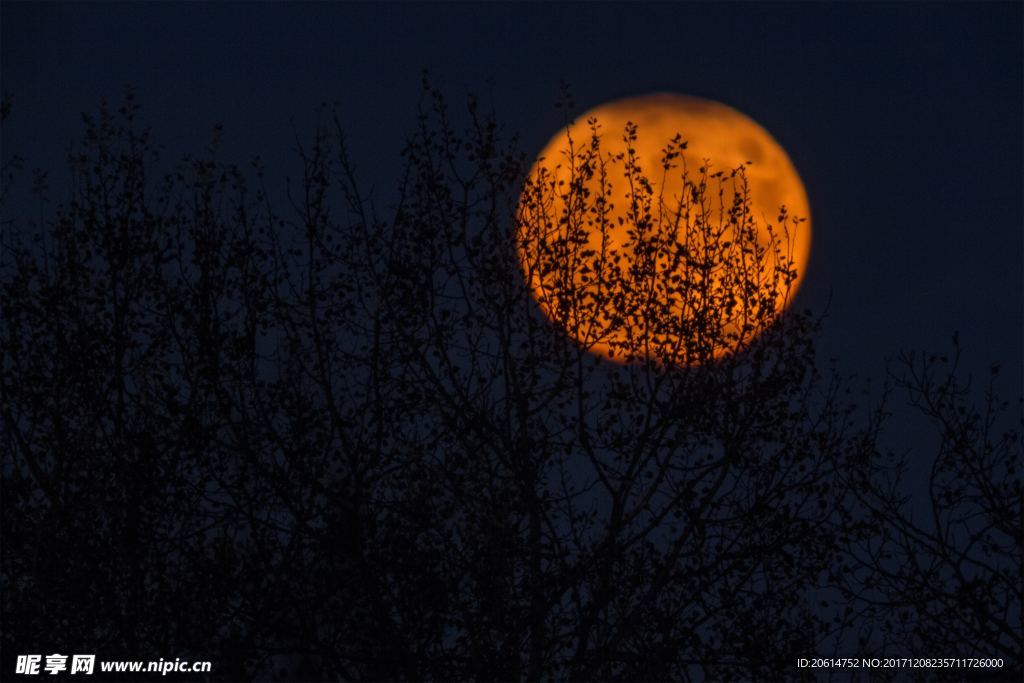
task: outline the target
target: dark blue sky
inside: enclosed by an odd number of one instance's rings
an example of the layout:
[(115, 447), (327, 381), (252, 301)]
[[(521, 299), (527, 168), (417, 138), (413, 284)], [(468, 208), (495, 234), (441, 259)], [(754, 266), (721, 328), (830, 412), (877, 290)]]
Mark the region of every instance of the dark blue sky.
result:
[[(31, 166), (60, 169), (65, 145), (79, 132), (79, 111), (94, 110), (101, 96), (118, 98), (126, 82), (139, 86), (144, 115), (170, 152), (199, 151), (215, 121), (226, 125), (226, 153), (244, 161), (262, 154), (271, 180), (294, 172), (292, 121), (300, 133), (311, 129), (319, 101), (337, 102), (365, 181), (385, 188), (397, 178), (399, 150), (415, 119), (421, 71), (426, 67), (454, 98), (475, 90), (510, 130), (520, 131), (525, 148), (539, 150), (560, 123), (553, 105), (561, 79), (570, 83), (581, 110), (620, 96), (667, 90), (710, 97), (738, 108), (765, 126), (786, 147), (807, 185), (814, 222), (812, 257), (800, 297), (803, 304), (819, 310), (833, 297), (822, 349), (841, 358), (843, 368), (880, 376), (884, 361), (902, 348), (946, 349), (952, 330), (959, 330), (974, 369), (1001, 358), (1012, 394), (1020, 393), (1024, 321), (1024, 221), (1022, 209), (1022, 4), (595, 4), (470, 4), (416, 5), (122, 3), (94, 5), (3, 2), (0, 88), (14, 98), (14, 111), (3, 131), (2, 154), (22, 154)], [(58, 197), (60, 172), (50, 174)]]

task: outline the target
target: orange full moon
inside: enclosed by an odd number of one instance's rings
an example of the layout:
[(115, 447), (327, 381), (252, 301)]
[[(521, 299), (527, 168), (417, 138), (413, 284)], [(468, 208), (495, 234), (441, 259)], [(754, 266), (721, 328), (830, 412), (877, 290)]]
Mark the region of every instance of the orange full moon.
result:
[(773, 322), (795, 295), (807, 263), (811, 239), (809, 204), (802, 181), (784, 149), (763, 127), (733, 108), (710, 100), (675, 94), (655, 94), (614, 101), (591, 109), (552, 138), (537, 157), (520, 196), (516, 220), (518, 261), (541, 311), (585, 350), (620, 363), (652, 361), (668, 365), (695, 365), (715, 361), (744, 347)]

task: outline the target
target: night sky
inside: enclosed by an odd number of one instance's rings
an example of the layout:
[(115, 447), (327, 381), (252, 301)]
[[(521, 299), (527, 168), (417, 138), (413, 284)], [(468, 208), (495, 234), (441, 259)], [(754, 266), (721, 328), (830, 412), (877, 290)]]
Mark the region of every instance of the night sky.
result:
[[(818, 351), (865, 390), (862, 407), (878, 398), (888, 364), (903, 350), (950, 352), (955, 331), (964, 349), (963, 370), (986, 380), (991, 362), (1002, 364), (1002, 394), (1014, 400), (1024, 393), (1024, 139), (1024, 47), (1021, 3), (596, 4), (484, 3), (409, 4), (157, 3), (64, 4), (4, 1), (0, 7), (0, 90), (13, 107), (1, 131), (0, 158), (23, 157), (26, 166), (2, 218), (35, 219), (38, 209), (29, 192), (32, 168), (47, 170), (54, 206), (69, 194), (65, 150), (83, 131), (81, 112), (95, 112), (103, 98), (117, 103), (127, 85), (137, 88), (142, 118), (165, 149), (161, 163), (168, 169), (186, 153), (202, 153), (217, 123), (225, 130), (220, 160), (244, 164), (259, 155), (276, 210), (286, 213), (285, 182), (302, 174), (296, 144), (311, 139), (323, 102), (339, 114), (360, 181), (386, 216), (402, 175), (401, 152), (416, 123), (424, 71), (456, 106), (472, 92), (528, 154), (536, 154), (561, 127), (564, 114), (556, 107), (561, 83), (569, 84), (578, 114), (613, 99), (669, 91), (713, 99), (734, 107), (764, 126), (784, 146), (806, 185), (813, 225), (811, 256), (795, 305), (827, 316)], [(894, 448), (935, 446), (919, 423), (900, 423), (897, 405)], [(923, 460), (912, 464), (911, 483), (925, 483)]]
[(708, 97), (734, 106), (764, 125), (787, 149), (807, 186), (813, 212), (813, 251), (798, 303), (819, 312), (832, 299), (822, 349), (851, 371), (876, 375), (900, 348), (947, 350), (952, 332), (959, 329), (969, 363), (978, 370), (999, 359), (1016, 387), (1021, 379), (1022, 313), (1021, 8), (1019, 4), (765, 5), (538, 5), (131, 4), (81, 5), (3, 3), (2, 89), (13, 98), (14, 110), (3, 138), (3, 155), (21, 154), (30, 166), (60, 169), (64, 148), (80, 129), (79, 112), (94, 110), (102, 96), (117, 100), (126, 84), (138, 86), (144, 114), (171, 157), (203, 148), (213, 123), (225, 123), (225, 156), (243, 161), (259, 153), (274, 179), (297, 172), (293, 135), (311, 131), (319, 102), (337, 103), (363, 181), (384, 204), (400, 168), (399, 151), (412, 127), (423, 68), (455, 99), (477, 92), (510, 132), (520, 132), (524, 150), (538, 150), (558, 128), (561, 114), (553, 107), (561, 80), (570, 85), (580, 112), (607, 100), (649, 92), (672, 91)]

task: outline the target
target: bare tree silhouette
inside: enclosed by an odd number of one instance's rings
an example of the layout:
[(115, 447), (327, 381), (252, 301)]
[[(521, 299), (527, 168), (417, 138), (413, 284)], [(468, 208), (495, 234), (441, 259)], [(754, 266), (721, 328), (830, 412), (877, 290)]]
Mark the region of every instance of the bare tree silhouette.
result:
[[(844, 559), (844, 572), (836, 575), (848, 604), (845, 620), (858, 626), (861, 640), (883, 639), (882, 653), (896, 646), (910, 652), (947, 652), (949, 656), (1005, 658), (1007, 679), (1019, 678), (1022, 659), (1021, 504), (1021, 432), (1007, 424), (1010, 404), (999, 397), (995, 386), (1000, 367), (995, 363), (980, 406), (974, 404), (971, 387), (958, 370), (962, 353), (956, 334), (952, 355), (904, 353), (900, 357), (889, 388), (905, 396), (910, 406), (936, 428), (937, 452), (917, 469), (927, 469), (926, 487), (914, 493), (906, 478), (921, 450), (879, 459), (863, 481), (861, 471), (849, 483), (874, 532), (861, 538)], [(989, 680), (992, 672), (979, 672), (978, 679)]]
[[(938, 527), (923, 527), (901, 507), (881, 453), (879, 419), (862, 419), (844, 381), (816, 364), (818, 317), (779, 306), (793, 282), (783, 226), (765, 244), (748, 206), (743, 169), (717, 174), (691, 170), (678, 206), (659, 196), (633, 159), (604, 153), (599, 127), (571, 160), (575, 176), (565, 187), (529, 175), (527, 158), (474, 100), (458, 114), (427, 86), (394, 205), (383, 214), (359, 187), (338, 122), (325, 111), (312, 142), (299, 150), (304, 176), (288, 188), (289, 210), (279, 211), (257, 165), (251, 171), (217, 161), (218, 128), (209, 149), (160, 176), (154, 138), (139, 125), (135, 99), (87, 119), (82, 140), (70, 157), (74, 188), (44, 223), (14, 219), (22, 239), (3, 244), (2, 391), (3, 419), (3, 648), (6, 653), (72, 648), (109, 657), (210, 659), (222, 679), (783, 679), (803, 676), (794, 665), (871, 624), (886, 629), (892, 652), (947, 647), (1020, 663), (1020, 436), (989, 437), (996, 413), (972, 413), (955, 384), (931, 364), (900, 382), (947, 437), (931, 482)], [(593, 250), (592, 234), (612, 229), (602, 213), (602, 187), (632, 181), (636, 221), (630, 241)], [(621, 329), (612, 363), (573, 340), (598, 338)], [(834, 591), (854, 612), (821, 608), (819, 589)], [(673, 171), (683, 138), (667, 142), (664, 172)], [(565, 193), (570, 212), (552, 213), (552, 193)]]

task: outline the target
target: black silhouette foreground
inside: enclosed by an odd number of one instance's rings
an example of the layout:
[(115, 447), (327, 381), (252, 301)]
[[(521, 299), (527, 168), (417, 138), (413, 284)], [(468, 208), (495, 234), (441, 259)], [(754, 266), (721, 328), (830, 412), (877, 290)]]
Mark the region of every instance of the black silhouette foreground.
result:
[[(5, 214), (2, 271), (2, 667), (6, 679), (19, 652), (94, 652), (107, 659), (211, 659), (214, 679), (351, 680), (779, 680), (827, 675), (796, 667), (798, 658), (840, 655), (1003, 658), (1002, 670), (853, 671), (852, 679), (1016, 679), (1021, 671), (1021, 508), (1019, 408), (965, 388), (953, 357), (905, 355), (887, 385), (934, 424), (935, 443), (912, 454), (931, 463), (925, 489), (901, 476), (909, 457), (895, 457), (883, 446), (887, 402), (858, 406), (849, 383), (815, 363), (820, 319), (798, 310), (767, 320), (741, 350), (709, 362), (737, 328), (729, 311), (752, 310), (772, 318), (791, 278), (788, 269), (740, 272), (724, 246), (673, 286), (680, 297), (717, 280), (699, 277), (700, 268), (730, 268), (741, 300), (707, 290), (709, 308), (680, 319), (641, 296), (606, 297), (566, 279), (555, 294), (565, 318), (554, 323), (541, 313), (521, 273), (517, 247), (543, 227), (564, 231), (559, 252), (535, 253), (538, 268), (546, 258), (586, 258), (582, 218), (597, 205), (578, 183), (580, 214), (527, 222), (519, 203), (528, 160), (474, 104), (456, 115), (428, 88), (394, 205), (384, 214), (360, 193), (335, 123), (328, 118), (301, 155), (305, 175), (290, 186), (287, 209), (262, 189), (261, 174), (216, 161), (215, 148), (161, 176), (154, 140), (139, 124), (134, 99), (87, 119), (83, 136), (68, 158), (74, 184), (41, 222)], [(638, 331), (630, 365), (600, 361), (563, 332), (611, 311), (616, 324), (682, 325), (678, 345), (651, 350)], [(639, 231), (633, 254), (671, 253), (655, 221)], [(691, 201), (710, 207), (726, 177), (694, 177)], [(619, 292), (632, 292), (653, 270), (615, 270)], [(745, 202), (742, 193), (701, 227), (711, 235)], [(775, 252), (751, 245), (752, 258), (767, 264)], [(626, 164), (608, 182), (645, 172)]]

